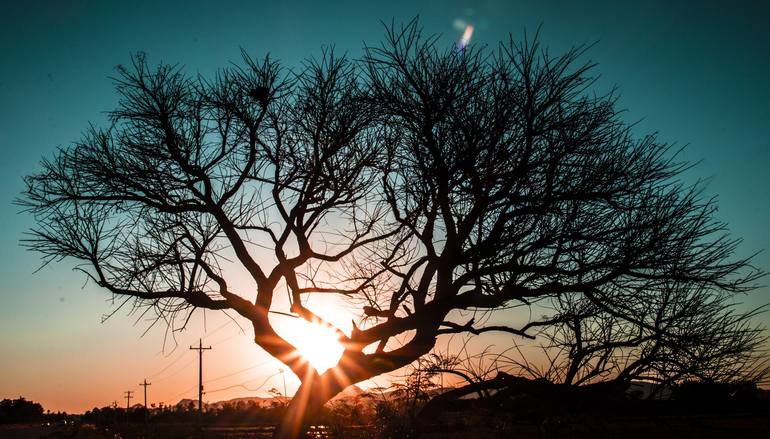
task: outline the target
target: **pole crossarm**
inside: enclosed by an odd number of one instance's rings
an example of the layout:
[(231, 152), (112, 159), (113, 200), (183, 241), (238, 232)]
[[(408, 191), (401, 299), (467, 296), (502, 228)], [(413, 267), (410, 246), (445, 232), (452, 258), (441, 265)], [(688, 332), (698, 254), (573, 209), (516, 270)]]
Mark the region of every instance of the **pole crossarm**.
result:
[(130, 408), (130, 400), (134, 391), (128, 390), (124, 392), (124, 396), (126, 400), (127, 404), (126, 406), (126, 410), (129, 410)]

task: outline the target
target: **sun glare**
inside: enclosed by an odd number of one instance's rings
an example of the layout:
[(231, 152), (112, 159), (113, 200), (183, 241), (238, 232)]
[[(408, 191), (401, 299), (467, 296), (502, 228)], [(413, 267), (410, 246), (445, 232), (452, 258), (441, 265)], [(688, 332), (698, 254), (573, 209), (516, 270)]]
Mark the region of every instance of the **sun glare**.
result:
[(337, 335), (332, 328), (324, 325), (312, 323), (302, 319), (290, 319), (285, 321), (283, 326), (285, 330), (282, 335), (291, 343), (296, 347), (300, 355), (314, 367), (318, 373), (322, 373), (332, 367), (336, 365), (344, 350), (338, 339)]

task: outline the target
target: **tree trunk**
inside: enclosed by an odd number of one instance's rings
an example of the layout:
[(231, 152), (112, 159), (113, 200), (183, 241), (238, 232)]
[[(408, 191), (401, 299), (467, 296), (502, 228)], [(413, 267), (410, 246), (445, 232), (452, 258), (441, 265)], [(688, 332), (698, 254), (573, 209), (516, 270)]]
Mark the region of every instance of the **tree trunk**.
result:
[(334, 379), (328, 379), (328, 375), (324, 375), (319, 378), (316, 374), (316, 378), (303, 382), (291, 401), (283, 418), (274, 433), (273, 438), (282, 439), (291, 439), (302, 437), (307, 431), (314, 421), (316, 421), (324, 404), (342, 390), (342, 386)]
[[(289, 404), (287, 411), (274, 433), (273, 438), (293, 439), (304, 435), (312, 423), (316, 421), (324, 404), (348, 386), (365, 380), (377, 375), (395, 370), (408, 364), (430, 351), (435, 343), (435, 336), (431, 335), (426, 337), (419, 330), (414, 339), (405, 345), (393, 351), (366, 355), (358, 350), (344, 352), (337, 365), (319, 376), (314, 370), (296, 371), (298, 377), (304, 377), (301, 385)], [(434, 331), (440, 322), (434, 322)]]

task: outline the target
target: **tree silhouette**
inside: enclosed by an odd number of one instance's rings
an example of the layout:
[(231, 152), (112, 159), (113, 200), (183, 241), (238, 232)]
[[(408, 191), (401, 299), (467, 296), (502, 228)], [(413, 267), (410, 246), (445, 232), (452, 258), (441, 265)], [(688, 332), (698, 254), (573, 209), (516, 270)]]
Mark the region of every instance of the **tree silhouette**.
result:
[[(177, 66), (150, 67), (142, 54), (133, 57), (131, 65), (119, 67), (115, 84), (120, 98), (107, 129), (91, 126), (80, 141), (42, 162), (42, 170), (29, 177), (21, 202), (38, 221), (25, 245), (42, 253), (45, 263), (73, 257), (87, 277), (142, 312), (152, 312), (171, 326), (185, 323), (195, 308), (233, 310), (252, 324), (256, 344), (286, 364), (303, 381), (275, 435), (292, 438), (309, 425), (324, 403), (346, 386), (406, 366), (432, 350), (439, 334), (501, 331), (532, 339), (535, 330), (562, 320), (534, 319), (524, 324), (484, 325), (480, 315), (516, 306), (530, 307), (543, 300), (575, 295), (605, 313), (660, 332), (646, 319), (636, 320), (635, 300), (671, 289), (694, 288), (726, 294), (749, 290), (757, 275), (744, 259), (730, 259), (736, 243), (723, 235), (724, 226), (713, 219), (715, 203), (678, 179), (689, 164), (677, 162), (675, 151), (651, 135), (635, 139), (615, 108), (615, 94), (593, 95), (592, 64), (578, 64), (583, 47), (554, 57), (533, 41), (502, 43), (489, 54), (472, 48), (439, 50), (436, 37), (424, 38), (416, 21), (402, 27), (388, 26), (383, 45), (367, 48), (364, 58), (353, 62), (326, 49), (296, 72), (285, 72), (269, 56), (258, 62), (244, 53), (242, 65), (225, 68), (212, 78), (189, 78)], [(345, 350), (337, 366), (320, 375), (296, 355), (294, 346), (276, 333), (268, 317), (276, 293), (285, 288), (290, 292), (292, 314), (310, 321), (322, 321), (303, 301), (304, 295), (339, 294), (358, 306), (362, 314), (349, 335), (337, 330)], [(231, 284), (245, 272), (252, 286), (249, 291), (236, 291)]]
[(553, 382), (578, 385), (598, 381), (613, 381), (627, 384), (632, 380), (640, 380), (662, 384), (668, 384), (690, 380), (728, 383), (735, 382), (761, 382), (766, 379), (770, 370), (764, 346), (767, 340), (762, 327), (753, 323), (751, 319), (765, 307), (740, 312), (722, 291), (708, 291), (692, 285), (678, 285), (673, 289), (640, 291), (634, 298), (624, 298), (626, 305), (634, 309), (633, 319), (607, 312), (584, 298), (561, 297), (554, 301), (555, 316), (559, 323), (544, 328), (537, 334), (546, 341), (543, 346), (550, 360), (546, 367), (530, 364), (524, 355), (506, 357), (506, 361), (516, 364), (513, 369), (536, 378), (545, 378)]
[[(438, 413), (456, 403), (457, 399), (472, 394), (498, 404), (523, 395), (536, 395), (553, 408), (568, 397), (577, 401), (576, 410), (593, 398), (603, 398), (611, 405), (624, 398), (633, 380), (654, 384), (647, 398), (662, 396), (681, 386), (708, 389), (750, 389), (766, 382), (770, 372), (764, 329), (751, 321), (764, 307), (742, 312), (719, 291), (706, 292), (697, 288), (659, 291), (642, 291), (635, 299), (633, 319), (607, 313), (583, 297), (565, 295), (553, 298), (549, 305), (552, 324), (541, 328), (536, 334), (542, 341), (539, 346), (523, 346), (514, 340), (510, 345), (489, 346), (479, 353), (471, 354), (464, 345), (439, 354), (433, 353), (418, 360), (420, 369), (411, 371), (411, 376), (421, 372), (425, 375), (448, 373), (462, 378), (460, 385), (431, 399), (420, 413), (419, 420), (429, 425)], [(542, 350), (538, 360), (531, 360), (533, 348)], [(600, 411), (609, 405), (603, 404), (591, 407)]]
[(42, 419), (44, 415), (43, 407), (38, 403), (27, 400), (21, 396), (17, 399), (3, 399), (0, 403), (0, 424), (14, 423), (33, 422)]

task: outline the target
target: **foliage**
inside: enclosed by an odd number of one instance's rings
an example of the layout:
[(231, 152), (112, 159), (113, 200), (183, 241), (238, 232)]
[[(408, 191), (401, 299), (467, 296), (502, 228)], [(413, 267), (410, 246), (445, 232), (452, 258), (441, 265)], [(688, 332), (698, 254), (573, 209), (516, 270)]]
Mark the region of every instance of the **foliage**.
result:
[[(233, 403), (228, 403), (219, 408), (212, 408), (205, 411), (201, 419), (207, 424), (239, 424), (252, 425), (256, 424), (273, 425), (279, 422), (285, 411), (284, 407), (280, 404), (261, 406), (254, 401), (238, 401)], [(104, 407), (91, 409), (83, 415), (83, 421), (102, 426), (107, 426), (122, 423), (145, 423), (145, 410), (141, 408), (133, 408), (128, 410), (118, 407)], [(147, 419), (152, 423), (175, 423), (194, 424), (199, 419), (197, 409), (190, 409), (185, 405), (149, 409)]]
[(22, 397), (16, 399), (3, 399), (0, 403), (0, 424), (7, 423), (18, 423), (36, 421), (43, 419), (43, 407), (38, 403), (29, 401)]

